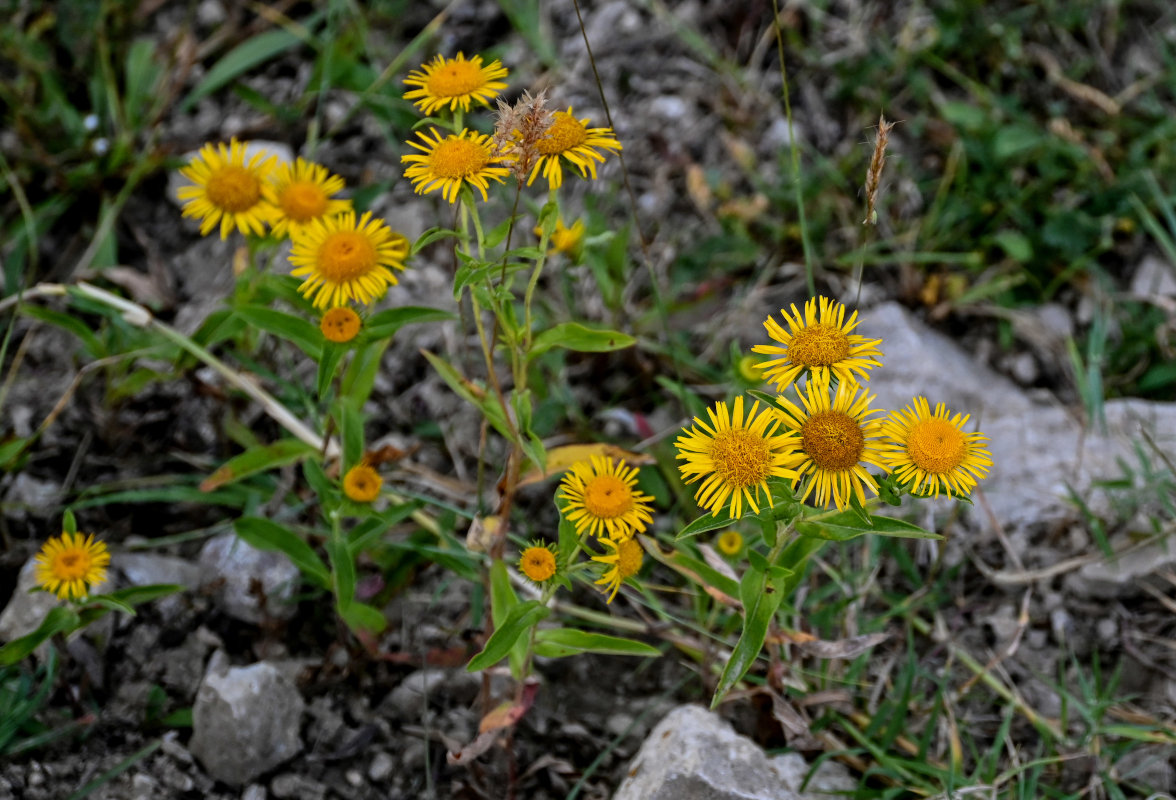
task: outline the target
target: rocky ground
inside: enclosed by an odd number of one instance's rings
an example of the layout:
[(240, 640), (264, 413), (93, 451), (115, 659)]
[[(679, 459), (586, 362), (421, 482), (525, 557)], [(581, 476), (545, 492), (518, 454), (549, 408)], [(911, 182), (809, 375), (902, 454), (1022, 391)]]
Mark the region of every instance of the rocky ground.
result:
[[(256, 551), (234, 538), (224, 510), (200, 503), (122, 502), (84, 509), (87, 486), (144, 487), (179, 476), (207, 475), (234, 451), (222, 428), (226, 417), (271, 437), (277, 428), (207, 369), (168, 377), (129, 397), (110, 398), (70, 336), (23, 320), (14, 331), (24, 359), (5, 404), (5, 429), (27, 436), (64, 397), (64, 407), (21, 472), (2, 475), (5, 550), (0, 559), (0, 642), (20, 634), (43, 615), (50, 597), (30, 594), (27, 561), (58, 523), (64, 501), (113, 544), (113, 580), (122, 585), (177, 582), (188, 590), (70, 641), (50, 719), (79, 722), (77, 734), (0, 763), (0, 799), (57, 800), (106, 775), (88, 796), (102, 800), (501, 797), (511, 779), (518, 797), (655, 798), (794, 798), (807, 767), (798, 755), (768, 757), (761, 748), (783, 743), (771, 713), (743, 698), (710, 715), (690, 705), (710, 697), (694, 663), (673, 653), (652, 662), (590, 657), (540, 662), (537, 701), (505, 744), (467, 766), (448, 765), (446, 754), (475, 739), (484, 692), (504, 692), (506, 677), (469, 675), (463, 668), (480, 623), (470, 618), (471, 587), (435, 566), (422, 568), (384, 610), (391, 624), (374, 657), (346, 637), (318, 597), (299, 594), (296, 569), (283, 556)], [(1121, 400), (1106, 403), (1106, 429), (1083, 420), (1056, 374), (1082, 310), (1065, 302), (1015, 313), (1016, 344), (1000, 347), (987, 323), (947, 325), (899, 302), (898, 282), (882, 274), (859, 290), (843, 273), (829, 272), (826, 290), (863, 309), (862, 331), (884, 340), (885, 366), (870, 382), (880, 407), (902, 407), (916, 390), (973, 414), (989, 437), (996, 467), (971, 508), (926, 503), (916, 521), (949, 537), (938, 549), (911, 546), (915, 563), (957, 569), (958, 604), (945, 608), (928, 642), (927, 670), (952, 670), (952, 646), (998, 662), (1001, 676), (1039, 713), (1057, 718), (1063, 711), (1055, 680), (1076, 680), (1075, 664), (1119, 664), (1119, 691), (1155, 721), (1176, 720), (1176, 653), (1171, 650), (1176, 553), (1148, 534), (1172, 518), (1148, 502), (1127, 508), (1097, 481), (1120, 476), (1145, 434), (1165, 453), (1176, 445), (1176, 404)], [(687, 176), (710, 169), (752, 205), (754, 177), (735, 164), (751, 162), (773, 171), (789, 133), (778, 101), (780, 78), (758, 4), (679, 3), (671, 16), (626, 1), (590, 5), (584, 20), (628, 165), (653, 279), (672, 284), (671, 266), (719, 223)], [(418, 447), (409, 468), (389, 479), (452, 503), (472, 496), (478, 420), (430, 371), (418, 351), (460, 349), (456, 326), (422, 327), (392, 343), (368, 408), (372, 441)], [(180, 219), (162, 178), (133, 196), (125, 212), (127, 234), (146, 231), (124, 260), (144, 277), (123, 287), (183, 331), (192, 331), (230, 291), (233, 243), (201, 238)], [(491, 3), (460, 3), (444, 27), (444, 50), (475, 52), (507, 36), (503, 59), (517, 75), (598, 122), (605, 116), (570, 3), (560, 1), (546, 12), (560, 68), (545, 71)], [(775, 252), (749, 263), (743, 284), (713, 287), (676, 306), (670, 326), (691, 330), (712, 356), (762, 339), (759, 320), (782, 305), (803, 299), (803, 268)], [(217, 95), (164, 122), (163, 138), (176, 153), (233, 135), (282, 140), (282, 132), (233, 96)], [(359, 113), (316, 156), (356, 185), (399, 175), (398, 157), (383, 127)], [(830, 158), (859, 148), (867, 132), (823, 89), (800, 82), (796, 135)], [(682, 424), (671, 405), (634, 396), (635, 382), (610, 378), (573, 387), (589, 416), (629, 393), (622, 410), (644, 413), (659, 434)], [(446, 305), (449, 267), (424, 255), (390, 294), (388, 304)], [(411, 238), (434, 223), (437, 207), (399, 180), (373, 209)], [(1117, 768), (1157, 792), (1176, 786), (1171, 751), (1148, 744)], [(289, 58), (248, 81), (271, 99), (304, 92), (310, 74)], [(1153, 255), (1130, 268), (1123, 291), (1176, 298), (1176, 290)], [(615, 163), (600, 184), (573, 184), (568, 201), (575, 209), (590, 201), (625, 215)], [(737, 77), (716, 70), (675, 26), (701, 29), (747, 66)], [(805, 792), (853, 787), (859, 765), (832, 759)], [(1072, 494), (1104, 519), (1117, 562), (1103, 557)], [(991, 702), (977, 690), (960, 704), (978, 730), (994, 728)], [(634, 320), (649, 306), (649, 273), (639, 271), (624, 299)], [(588, 317), (606, 318), (602, 301), (583, 280), (575, 295)], [(411, 432), (424, 420), (441, 421), (442, 437), (421, 442)], [(917, 157), (920, 144), (897, 130), (894, 157)], [(327, 122), (354, 101), (341, 91), (325, 99)], [(906, 643), (892, 639), (875, 650), (879, 671)], [(620, 357), (590, 367), (610, 377), (634, 366)], [(901, 590), (899, 569), (883, 563), (877, 581)], [(164, 8), (149, 21), (160, 36), (177, 22)], [(903, 197), (918, 193), (898, 169), (890, 190)], [(225, 12), (209, 0), (200, 4), (209, 27)], [(612, 415), (608, 434), (637, 441)], [(1085, 780), (1082, 763), (1067, 765), (1069, 784)], [(549, 500), (537, 491), (521, 500), (539, 509)], [(436, 10), (410, 10), (424, 25)], [(639, 614), (622, 598), (614, 613)], [(1033, 741), (1019, 723), (1010, 736)], [(655, 569), (651, 582), (674, 580)]]

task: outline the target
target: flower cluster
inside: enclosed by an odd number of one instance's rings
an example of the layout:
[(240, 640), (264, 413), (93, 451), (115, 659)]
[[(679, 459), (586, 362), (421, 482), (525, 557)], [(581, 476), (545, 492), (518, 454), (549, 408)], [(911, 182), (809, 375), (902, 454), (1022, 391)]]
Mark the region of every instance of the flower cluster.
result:
[[(795, 306), (780, 311), (784, 325), (769, 316), (764, 324), (772, 344), (755, 345), (751, 351), (770, 358), (752, 366), (777, 390), (776, 406), (760, 409), (756, 400), (745, 415), (743, 397), (735, 397), (732, 411), (724, 401), (707, 410), (708, 422), (697, 419), (676, 441), (680, 469), (686, 484), (700, 482), (694, 499), (716, 517), (725, 507), (733, 519), (741, 517), (745, 507), (758, 514), (761, 504), (774, 504), (767, 480), (773, 477), (789, 479), (793, 491), (804, 484), (798, 500), (845, 509), (853, 498), (865, 504), (867, 491), (877, 496), (880, 486), (869, 466), (893, 475), (899, 487), (914, 494), (966, 497), (993, 465), (982, 434), (965, 432), (968, 415), (952, 414), (940, 402), (932, 413), (926, 397), (914, 397), (911, 405), (880, 420), (865, 387), (871, 369), (881, 366), (880, 341), (856, 334), (857, 312), (846, 318), (844, 305), (824, 297), (809, 299), (802, 314)], [(790, 389), (795, 391), (796, 401), (784, 394)]]
[[(348, 308), (349, 303), (369, 304), (381, 298), (389, 287), (398, 283), (395, 271), (404, 269), (409, 247), (407, 240), (369, 212), (357, 217), (350, 200), (338, 197), (345, 187), (343, 179), (330, 173), (325, 167), (297, 157), (292, 164), (262, 151), (251, 152), (249, 144), (233, 139), (227, 144), (206, 144), (192, 161), (179, 172), (192, 183), (177, 192), (183, 202), (182, 216), (201, 219), (201, 233), (207, 235), (218, 227), (222, 240), (235, 230), (251, 236), (270, 236), (290, 239), (292, 275), (303, 279), (298, 291), (325, 312), (320, 325), (326, 340), (347, 343), (357, 335), (362, 323), (357, 313)], [(348, 314), (336, 313), (335, 309), (347, 309)]]

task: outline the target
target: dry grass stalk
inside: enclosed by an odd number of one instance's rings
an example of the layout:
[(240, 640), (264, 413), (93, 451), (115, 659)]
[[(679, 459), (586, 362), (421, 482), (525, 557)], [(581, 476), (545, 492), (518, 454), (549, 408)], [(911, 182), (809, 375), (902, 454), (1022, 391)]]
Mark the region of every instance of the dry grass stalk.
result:
[(885, 152), (888, 144), (889, 134), (895, 123), (887, 122), (882, 114), (880, 114), (878, 126), (878, 133), (867, 174), (865, 186), (867, 201), (867, 214), (862, 224), (877, 224), (876, 200), (885, 158)]
[(536, 145), (546, 134), (554, 121), (554, 112), (546, 109), (546, 92), (542, 91), (533, 96), (525, 90), (522, 96), (512, 107), (499, 99), (493, 141), (497, 153), (510, 156), (510, 166), (517, 179), (521, 181), (525, 179), (539, 156)]

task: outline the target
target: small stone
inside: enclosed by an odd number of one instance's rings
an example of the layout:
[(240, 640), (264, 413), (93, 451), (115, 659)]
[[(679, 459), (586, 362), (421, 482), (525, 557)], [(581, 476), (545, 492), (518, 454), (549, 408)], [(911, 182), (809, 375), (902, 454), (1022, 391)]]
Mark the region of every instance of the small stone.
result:
[(392, 757), (386, 752), (382, 751), (376, 753), (367, 771), (368, 778), (373, 782), (381, 782), (390, 777), (395, 767), (395, 763)]
[(364, 779), (362, 773), (355, 769), (350, 769), (345, 772), (344, 777), (349, 785), (355, 788), (361, 787), (364, 783)]
[(136, 773), (132, 779), (132, 796), (133, 800), (151, 800), (158, 796), (158, 792), (159, 786), (153, 778), (143, 773)]
[(268, 793), (265, 787), (259, 784), (252, 784), (244, 790), (241, 796), (241, 800), (267, 800)]
[(232, 667), (220, 673), (216, 659), (211, 659), (208, 671), (198, 692), (193, 709), (193, 733), (189, 748), (212, 777), (235, 786), (243, 785), (296, 755), (302, 748), (299, 730), (305, 703), (295, 687), (272, 665), (262, 662), (245, 667)]
[[(46, 592), (30, 592), (36, 585), (36, 567), (35, 558), (30, 558), (24, 565), (19, 574), (16, 587), (7, 605), (0, 614), (0, 643), (8, 642), (32, 632), (40, 625), (48, 612), (59, 604), (54, 594)], [(44, 643), (37, 649), (39, 654), (47, 651), (48, 644)]]
[(444, 696), (446, 700), (461, 705), (474, 697), (478, 690), (478, 677), (463, 670), (425, 669), (410, 674), (386, 696), (379, 706), (379, 713), (399, 719), (418, 719), (425, 707), (428, 698)]
[(280, 800), (323, 800), (326, 795), (326, 787), (316, 781), (297, 774), (286, 774), (275, 777), (271, 782), (270, 789), (274, 796)]
[(296, 611), (293, 596), (300, 580), (299, 570), (284, 553), (258, 550), (229, 532), (210, 539), (202, 549), (199, 558), (202, 585), (214, 587), (216, 603), (226, 614), (241, 621), (258, 624), (269, 618), (290, 619)]
[(1096, 634), (1101, 643), (1106, 644), (1114, 643), (1118, 633), (1118, 626), (1116, 621), (1112, 618), (1101, 618), (1096, 625)]
[(681, 97), (663, 95), (655, 98), (650, 104), (649, 109), (653, 115), (672, 122), (683, 120), (689, 112), (689, 105)]

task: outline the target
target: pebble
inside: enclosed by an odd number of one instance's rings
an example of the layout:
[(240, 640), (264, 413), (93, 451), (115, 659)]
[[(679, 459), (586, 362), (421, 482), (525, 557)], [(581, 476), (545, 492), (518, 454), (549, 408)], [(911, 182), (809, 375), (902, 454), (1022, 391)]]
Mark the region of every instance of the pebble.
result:
[(367, 773), (369, 779), (374, 782), (381, 782), (390, 777), (393, 771), (395, 764), (394, 760), (387, 752), (379, 751), (374, 756), (368, 768)]

